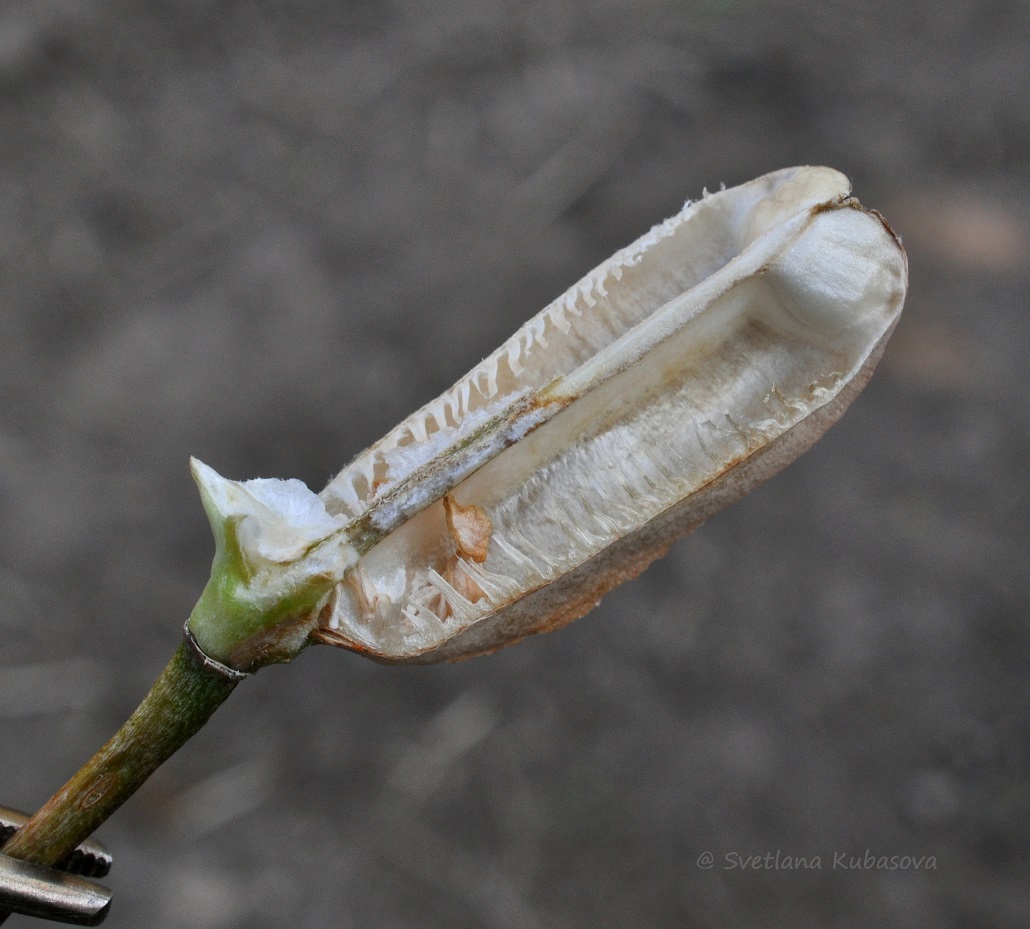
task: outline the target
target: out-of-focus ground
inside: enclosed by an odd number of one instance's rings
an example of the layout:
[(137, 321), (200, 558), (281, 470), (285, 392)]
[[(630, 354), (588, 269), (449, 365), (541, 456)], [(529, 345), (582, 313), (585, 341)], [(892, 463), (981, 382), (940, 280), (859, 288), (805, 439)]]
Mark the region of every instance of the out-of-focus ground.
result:
[[(849, 173), (863, 202), (881, 210), (904, 237), (913, 275), (907, 309), (876, 378), (846, 417), (805, 459), (674, 548), (668, 557), (569, 629), (460, 666), (391, 670), (324, 647), (256, 677), (100, 832), (116, 853), (112, 926), (558, 929), (562, 927), (1019, 927), (1030, 912), (1030, 750), (1028, 281), (1030, 262), (1030, 5), (1010, 2), (503, 2), (392, 3), (7, 0), (0, 19), (0, 802), (34, 809), (123, 721), (170, 655), (209, 568), (211, 540), (186, 464), (192, 453), (230, 477), (298, 476), (317, 488), (356, 452), (451, 382), (594, 264), (700, 193), (794, 163), (828, 163)], [(879, 869), (880, 856), (932, 857), (936, 867)], [(785, 870), (786, 857), (808, 858), (808, 870)]]

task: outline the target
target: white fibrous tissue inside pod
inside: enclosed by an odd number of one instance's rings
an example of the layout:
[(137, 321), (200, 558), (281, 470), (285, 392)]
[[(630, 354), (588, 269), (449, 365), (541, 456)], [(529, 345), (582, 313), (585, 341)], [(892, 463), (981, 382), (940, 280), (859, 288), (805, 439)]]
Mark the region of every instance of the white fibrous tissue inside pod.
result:
[(804, 167), (780, 171), (695, 201), (588, 274), (434, 402), (417, 411), (338, 474), (319, 496), (328, 518), (339, 520), (358, 557), (321, 609), (314, 638), (391, 662), (433, 662), (484, 653), (536, 632), (555, 628), (589, 611), (608, 589), (637, 574), (680, 536), (800, 455), (838, 418), (868, 378), (901, 311), (907, 282), (905, 251), (881, 217), (852, 199), (848, 179), (832, 169)]

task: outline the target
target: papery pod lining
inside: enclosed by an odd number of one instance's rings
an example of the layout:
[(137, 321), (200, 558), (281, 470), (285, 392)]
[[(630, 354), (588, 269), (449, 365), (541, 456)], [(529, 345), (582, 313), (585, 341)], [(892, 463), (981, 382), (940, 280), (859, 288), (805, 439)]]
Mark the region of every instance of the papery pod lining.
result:
[[(342, 586), (320, 638), (390, 661), (430, 661), (482, 652), (584, 613), (601, 593), (640, 570), (675, 538), (801, 452), (837, 417), (868, 374), (900, 309), (905, 279), (904, 254), (880, 219), (839, 195), (828, 201), (811, 201), (840, 185), (841, 176), (826, 169), (796, 169), (771, 176), (701, 202), (709, 211), (689, 208), (601, 267), (620, 269), (626, 292), (610, 286), (607, 307), (624, 306), (640, 295), (625, 270), (646, 264), (649, 299), (665, 303), (640, 307), (641, 322), (606, 332), (577, 365), (530, 397), (555, 404), (544, 424), (466, 478), (459, 464), (447, 475), (448, 454), (437, 449), (433, 465), (460, 503), (480, 507), (496, 528), (488, 556), (479, 564), (463, 558), (448, 534), (443, 503), (430, 504), (368, 552), (348, 584)], [(719, 266), (703, 280), (671, 295), (652, 279), (690, 281), (700, 265), (684, 275), (680, 262), (663, 274), (671, 237), (690, 228), (707, 230), (722, 248), (744, 244), (743, 252), (724, 261), (706, 257), (700, 267)], [(539, 316), (449, 393), (483, 377), (484, 368), (509, 364), (511, 345), (524, 346)], [(555, 371), (542, 359), (533, 375), (550, 379)], [(420, 468), (413, 458), (407, 480), (415, 482)], [(613, 276), (607, 271), (588, 275), (587, 282)], [(848, 315), (862, 308), (861, 325)]]

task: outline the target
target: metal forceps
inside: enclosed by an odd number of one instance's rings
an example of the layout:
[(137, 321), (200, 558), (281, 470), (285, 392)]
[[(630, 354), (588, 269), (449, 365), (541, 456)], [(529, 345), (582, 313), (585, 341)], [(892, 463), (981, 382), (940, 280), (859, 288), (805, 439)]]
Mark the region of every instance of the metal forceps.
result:
[[(4, 910), (58, 922), (90, 926), (97, 926), (107, 917), (112, 893), (92, 879), (104, 877), (111, 868), (112, 858), (103, 845), (91, 839), (82, 843), (54, 868), (47, 867), (11, 858), (0, 853), (0, 913)], [(28, 819), (27, 815), (0, 805), (0, 848)]]

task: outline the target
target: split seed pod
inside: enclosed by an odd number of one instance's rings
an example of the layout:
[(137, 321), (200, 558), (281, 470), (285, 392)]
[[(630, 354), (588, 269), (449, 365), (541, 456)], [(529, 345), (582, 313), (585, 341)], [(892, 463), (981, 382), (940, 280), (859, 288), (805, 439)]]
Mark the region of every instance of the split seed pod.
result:
[[(882, 219), (850, 197), (848, 179), (830, 168), (786, 169), (694, 202), (587, 275), (439, 398), (418, 411), (346, 467), (317, 498), (297, 481), (228, 482), (197, 462), (194, 467), (225, 563), (237, 564), (230, 595), (257, 612), (290, 599), (246, 644), (214, 656), (242, 668), (289, 657), (310, 640), (334, 644), (389, 662), (436, 662), (485, 653), (534, 633), (554, 629), (592, 609), (609, 589), (639, 573), (681, 536), (795, 459), (837, 419), (866, 383), (900, 314), (907, 282), (907, 261), (898, 239)], [(203, 609), (189, 621), (202, 647), (220, 644)]]

